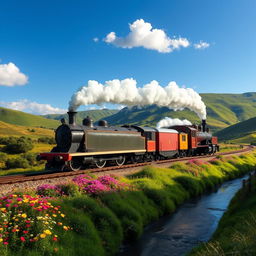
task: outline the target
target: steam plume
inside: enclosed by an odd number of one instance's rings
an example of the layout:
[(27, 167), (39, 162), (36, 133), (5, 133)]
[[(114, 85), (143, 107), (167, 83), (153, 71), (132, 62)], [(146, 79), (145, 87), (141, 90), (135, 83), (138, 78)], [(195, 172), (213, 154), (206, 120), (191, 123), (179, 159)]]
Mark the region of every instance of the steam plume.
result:
[(160, 86), (158, 82), (154, 80), (140, 88), (137, 85), (137, 81), (131, 78), (122, 80), (114, 79), (116, 80), (106, 81), (104, 85), (94, 80), (89, 80), (87, 85), (80, 88), (72, 97), (69, 103), (69, 110), (74, 111), (81, 105), (97, 104), (108, 103), (121, 104), (129, 106), (138, 105), (142, 106), (155, 104), (159, 106), (165, 106), (175, 110), (182, 110), (187, 108), (194, 112), (202, 119), (206, 119), (206, 107), (199, 94), (190, 88), (180, 88), (174, 81), (169, 83), (166, 87)]
[(156, 126), (157, 128), (166, 127), (178, 125), (192, 125), (192, 123), (188, 120), (187, 119), (181, 120), (177, 118), (171, 119), (173, 118), (166, 117), (165, 118), (159, 121)]

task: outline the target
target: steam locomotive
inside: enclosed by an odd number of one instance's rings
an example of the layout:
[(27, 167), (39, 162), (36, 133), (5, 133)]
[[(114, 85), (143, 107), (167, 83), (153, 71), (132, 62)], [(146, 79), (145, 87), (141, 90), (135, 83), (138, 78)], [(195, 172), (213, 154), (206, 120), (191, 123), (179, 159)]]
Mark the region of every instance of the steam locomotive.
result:
[(107, 164), (114, 164), (120, 166), (128, 162), (132, 163), (166, 159), (174, 157), (181, 157), (198, 155), (203, 154), (213, 154), (219, 150), (218, 139), (210, 133), (205, 120), (199, 126), (193, 125), (189, 126), (185, 125), (160, 128), (143, 127), (132, 125), (125, 125), (121, 127), (108, 126), (107, 122), (103, 120), (99, 121), (97, 126), (94, 126), (92, 120), (88, 117), (84, 119), (82, 125), (76, 124), (75, 117), (77, 112), (68, 112), (69, 120), (68, 125), (63, 118), (62, 123), (57, 129), (55, 133), (56, 145), (50, 153), (42, 153), (38, 156), (38, 160), (46, 160), (46, 169), (68, 170), (75, 171), (93, 165), (99, 168), (103, 168)]

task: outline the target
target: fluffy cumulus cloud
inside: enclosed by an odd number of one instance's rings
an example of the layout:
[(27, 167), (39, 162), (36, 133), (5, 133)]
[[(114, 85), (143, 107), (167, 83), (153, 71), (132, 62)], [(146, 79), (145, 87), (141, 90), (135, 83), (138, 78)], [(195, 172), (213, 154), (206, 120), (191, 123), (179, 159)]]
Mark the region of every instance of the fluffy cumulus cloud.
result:
[(152, 50), (155, 50), (162, 53), (168, 53), (172, 51), (181, 47), (188, 47), (190, 44), (189, 40), (181, 37), (177, 38), (171, 38), (166, 34), (164, 30), (160, 29), (154, 29), (150, 23), (146, 22), (142, 19), (138, 19), (131, 24), (129, 24), (130, 32), (126, 37), (117, 37), (115, 32), (110, 33), (103, 39), (107, 43), (112, 44), (118, 47), (126, 48), (141, 47)]
[(66, 112), (67, 110), (62, 109), (53, 107), (49, 104), (41, 104), (36, 102), (32, 102), (28, 100), (24, 99), (23, 100), (12, 102), (1, 102), (0, 100), (0, 106), (12, 109), (26, 112), (34, 114), (42, 115), (47, 114), (62, 114)]
[(28, 81), (28, 77), (19, 70), (19, 68), (13, 63), (11, 62), (7, 64), (0, 64), (0, 86), (7, 86), (11, 87), (17, 85), (25, 85)]
[(194, 48), (197, 49), (204, 49), (209, 47), (211, 45), (208, 43), (203, 41), (199, 41), (201, 42), (194, 44)]

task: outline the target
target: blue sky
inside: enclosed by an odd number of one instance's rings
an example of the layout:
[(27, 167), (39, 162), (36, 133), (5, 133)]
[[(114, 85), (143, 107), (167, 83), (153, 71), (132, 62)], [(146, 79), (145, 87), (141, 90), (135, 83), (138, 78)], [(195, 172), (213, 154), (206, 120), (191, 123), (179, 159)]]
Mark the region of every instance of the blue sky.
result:
[[(44, 105), (37, 106), (32, 104), (30, 110), (24, 109), (24, 105), (32, 103), (47, 104), (55, 108), (67, 109), (71, 95), (80, 87), (86, 84), (88, 80), (96, 80), (104, 84), (105, 80), (135, 78), (139, 87), (155, 79), (163, 86), (174, 80), (179, 85), (193, 88), (200, 93), (239, 93), (251, 91), (255, 91), (256, 77), (256, 35), (255, 31), (256, 23), (256, 0), (214, 0), (197, 0), (119, 1), (100, 1), (96, 0), (86, 1), (48, 0), (40, 1), (0, 0), (0, 67), (12, 62), (28, 79), (20, 76), (9, 85), (1, 83), (1, 70), (0, 74), (0, 103), (5, 106), (14, 107), (26, 111), (42, 113), (55, 111)], [(147, 49), (143, 46), (139, 47), (124, 48), (103, 40), (111, 32), (115, 32), (117, 36), (125, 38), (130, 31), (128, 26), (140, 18), (151, 24), (154, 29), (161, 29), (170, 38), (185, 38), (191, 44), (187, 47), (181, 47), (170, 52), (160, 52), (154, 49)], [(204, 49), (195, 49), (194, 45), (201, 41), (205, 42), (210, 45)], [(23, 85), (16, 85), (20, 80)], [(96, 43), (93, 38), (99, 39)]]

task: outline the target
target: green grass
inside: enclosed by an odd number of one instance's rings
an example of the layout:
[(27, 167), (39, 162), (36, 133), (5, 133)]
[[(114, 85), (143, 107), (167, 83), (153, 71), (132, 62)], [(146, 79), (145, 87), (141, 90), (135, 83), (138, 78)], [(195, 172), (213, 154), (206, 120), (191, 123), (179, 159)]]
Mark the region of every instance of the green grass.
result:
[(201, 245), (193, 250), (189, 255), (202, 256), (214, 256), (235, 255), (239, 256), (246, 255), (256, 255), (256, 245), (255, 241), (256, 229), (256, 181), (254, 176), (252, 183), (253, 185), (251, 190), (249, 190), (249, 187), (244, 188), (239, 191), (232, 200), (227, 210), (221, 219), (219, 223), (218, 227), (210, 241)]
[[(66, 215), (65, 220), (72, 230), (63, 234), (61, 231), (55, 230), (60, 238), (60, 242), (57, 244), (58, 250), (54, 255), (116, 255), (122, 242), (130, 242), (140, 237), (143, 232), (143, 227), (161, 216), (174, 212), (178, 205), (182, 204), (187, 199), (201, 194), (207, 190), (213, 189), (216, 185), (228, 180), (242, 175), (254, 168), (256, 159), (256, 153), (251, 153), (245, 155), (233, 157), (220, 157), (209, 163), (178, 163), (172, 165), (168, 168), (144, 167), (141, 171), (120, 179), (130, 185), (128, 190), (113, 192), (106, 192), (95, 196), (77, 195), (53, 200), (53, 204), (57, 205), (61, 205), (61, 211)], [(52, 255), (53, 245), (49, 245), (49, 248), (45, 248), (43, 252), (35, 251), (31, 250), (27, 255)]]
[(26, 113), (20, 111), (8, 109), (6, 108), (0, 107), (0, 121), (11, 124), (24, 126), (37, 127), (52, 128), (56, 128), (59, 124), (59, 122), (55, 120), (51, 120), (44, 117)]
[(252, 143), (256, 143), (256, 117), (247, 120), (230, 126), (216, 133), (216, 136), (218, 136), (219, 140), (224, 141), (230, 141), (234, 143), (245, 143), (249, 144)]

